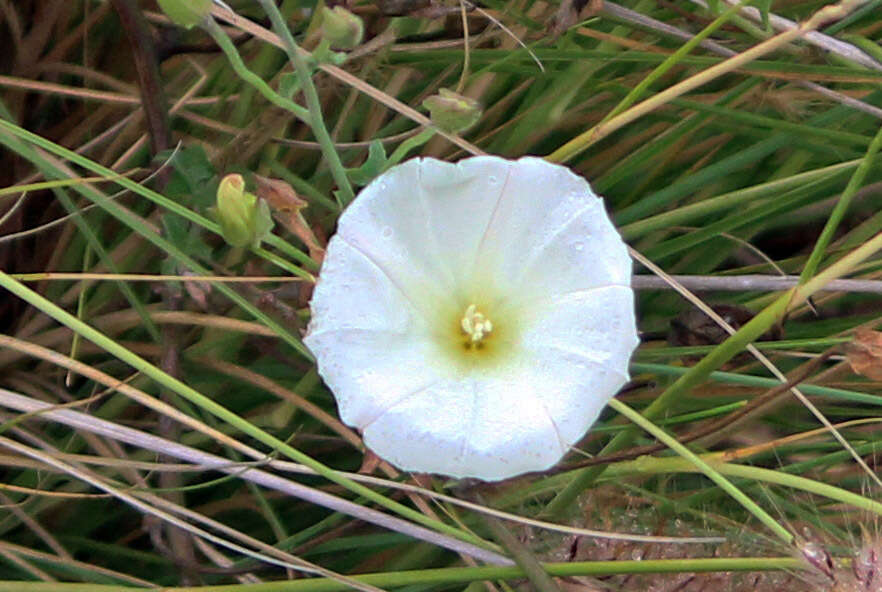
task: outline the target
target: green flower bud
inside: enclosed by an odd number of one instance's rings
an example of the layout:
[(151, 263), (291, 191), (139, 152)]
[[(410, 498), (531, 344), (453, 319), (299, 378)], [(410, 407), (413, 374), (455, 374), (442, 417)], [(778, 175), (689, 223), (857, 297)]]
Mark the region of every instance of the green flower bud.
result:
[(332, 9), (323, 6), (321, 21), (321, 30), (323, 38), (329, 42), (330, 46), (337, 49), (348, 50), (355, 48), (361, 43), (364, 35), (364, 25), (362, 19), (341, 6), (336, 6)]
[(439, 94), (428, 97), (423, 102), (423, 106), (429, 110), (432, 123), (440, 129), (447, 132), (456, 133), (464, 131), (472, 126), (480, 119), (482, 112), (480, 104), (473, 99), (461, 95), (447, 89), (441, 88)]
[(217, 195), (217, 206), (212, 212), (221, 228), (221, 233), (229, 244), (236, 247), (258, 247), (260, 243), (270, 232), (274, 224), (268, 205), (265, 201), (259, 199), (253, 194), (245, 191), (245, 183), (243, 177), (237, 174), (230, 174), (223, 178), (218, 188)]
[(188, 28), (188, 29), (198, 24), (211, 13), (212, 4), (212, 0), (158, 0), (159, 6), (168, 17), (176, 24)]

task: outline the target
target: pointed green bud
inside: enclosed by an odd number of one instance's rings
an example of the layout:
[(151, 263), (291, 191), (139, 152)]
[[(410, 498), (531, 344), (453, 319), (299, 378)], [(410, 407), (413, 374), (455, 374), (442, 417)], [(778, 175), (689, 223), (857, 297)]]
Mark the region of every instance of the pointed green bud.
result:
[(475, 100), (441, 87), (438, 94), (430, 96), (423, 101), (423, 106), (429, 110), (432, 123), (440, 129), (447, 132), (456, 133), (464, 131), (472, 126), (480, 119), (482, 112), (480, 104)]
[(321, 30), (323, 38), (329, 42), (330, 46), (336, 49), (349, 50), (358, 46), (362, 41), (364, 34), (364, 25), (361, 18), (341, 6), (336, 6), (332, 9), (323, 6), (321, 20)]
[(217, 192), (217, 207), (213, 210), (213, 214), (220, 226), (222, 234), (229, 244), (236, 247), (258, 247), (261, 241), (268, 236), (274, 224), (268, 205), (253, 194), (245, 191), (245, 183), (243, 177), (237, 174), (229, 174), (222, 179)]
[(203, 19), (210, 15), (212, 6), (212, 0), (158, 0), (159, 6), (168, 17), (176, 24), (183, 27), (190, 28), (201, 23)]

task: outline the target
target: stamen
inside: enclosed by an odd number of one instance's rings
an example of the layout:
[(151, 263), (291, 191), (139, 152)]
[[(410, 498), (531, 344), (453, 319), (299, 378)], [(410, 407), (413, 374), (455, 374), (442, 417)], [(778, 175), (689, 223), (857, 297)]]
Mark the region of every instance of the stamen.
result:
[(477, 308), (475, 304), (470, 304), (467, 308), (460, 324), (462, 330), (468, 337), (468, 346), (475, 347), (483, 341), (488, 334), (492, 332), (493, 327), (491, 321), (482, 314)]

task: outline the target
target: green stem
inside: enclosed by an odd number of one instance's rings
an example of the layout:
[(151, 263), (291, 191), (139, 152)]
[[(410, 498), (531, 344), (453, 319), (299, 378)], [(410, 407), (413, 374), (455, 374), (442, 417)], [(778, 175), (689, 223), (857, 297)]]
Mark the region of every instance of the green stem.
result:
[(406, 518), (432, 529), (485, 548), (494, 547), (476, 536), (429, 517), (390, 499), (344, 476), (256, 426), (162, 370), (22, 284), (0, 270), (0, 285), (20, 298), (97, 345), (120, 360), (151, 378), (160, 385), (173, 391), (192, 403), (249, 436), (293, 460), (309, 467), (327, 479), (361, 496)]
[(876, 154), (882, 147), (882, 128), (881, 126), (876, 135), (870, 144), (862, 161), (851, 177), (845, 189), (841, 195), (829, 217), (806, 263), (800, 276), (800, 282), (804, 283), (814, 275), (838, 227), (848, 208), (852, 199), (862, 185), (873, 164)]
[(53, 189), (83, 184), (92, 181), (108, 182), (110, 179), (102, 179), (98, 178), (94, 179), (72, 178), (63, 179), (47, 181), (16, 185), (0, 188), (0, 197), (26, 192), (30, 192), (48, 189)]
[[(882, 396), (836, 388), (804, 383), (799, 386), (800, 390), (809, 395), (820, 396), (838, 400), (849, 401), (878, 406), (882, 406)], [(711, 380), (723, 383), (768, 389), (780, 386), (781, 382), (777, 379), (743, 374), (715, 371), (707, 377)], [(639, 362), (631, 362), (630, 367), (633, 372), (646, 372), (679, 377), (689, 372), (691, 368)]]
[[(101, 240), (84, 217), (81, 209), (77, 207), (64, 189), (66, 185), (73, 185), (76, 190), (82, 193), (86, 185), (82, 183), (64, 183), (64, 181), (81, 181), (81, 179), (60, 180), (36, 184), (51, 190), (70, 216), (73, 223), (86, 240), (87, 245), (97, 254), (101, 262), (114, 274), (120, 273), (119, 265), (107, 251)], [(39, 169), (45, 177), (50, 178), (61, 174), (53, 163), (21, 138), (14, 137), (0, 140)], [(144, 304), (128, 283), (121, 281), (114, 283), (141, 318), (145, 328), (155, 342), (160, 342), (160, 331), (148, 313)], [(5, 118), (10, 116), (4, 105), (0, 107), (0, 117)], [(15, 127), (14, 123), (0, 119), (0, 123)], [(90, 187), (90, 191), (97, 191)]]
[[(273, 263), (277, 266), (287, 271), (293, 275), (300, 277), (314, 283), (316, 282), (316, 278), (308, 272), (293, 265), (281, 257), (261, 247), (252, 247), (252, 251), (256, 254)], [(309, 258), (308, 261), (313, 262)]]
[[(882, 503), (835, 486), (796, 475), (774, 470), (719, 461), (718, 455), (706, 455), (702, 460), (720, 474), (780, 485), (808, 492), (847, 504), (878, 515), (882, 515)], [(661, 458), (645, 456), (635, 460), (616, 464), (611, 467), (610, 476), (622, 477), (626, 474), (638, 473), (665, 474), (681, 472), (698, 472), (700, 469), (684, 458)]]
[[(828, 282), (848, 273), (882, 248), (882, 234), (881, 232), (802, 285), (788, 290), (681, 376), (643, 411), (644, 418), (653, 419), (691, 389), (709, 378), (710, 374), (743, 350), (749, 344), (756, 340), (783, 316), (788, 309), (800, 305)], [(546, 515), (554, 516), (560, 514), (573, 503), (580, 494), (587, 489), (604, 470), (603, 465), (584, 469), (551, 501), (545, 510)], [(630, 445), (637, 434), (637, 430), (626, 430), (616, 435), (601, 451), (600, 455), (616, 452)]]
[(294, 65), (300, 81), (310, 116), (307, 120), (319, 144), (333, 176), (342, 195), (342, 199), (338, 197), (339, 206), (344, 206), (354, 199), (354, 192), (333, 142), (324, 123), (321, 107), (321, 102), (312, 79), (312, 75), (292, 35), (275, 3), (271, 0), (258, 0), (269, 17), (275, 32), (282, 41), (286, 52), (290, 60)]
[(211, 36), (225, 54), (235, 73), (246, 82), (252, 86), (273, 104), (292, 113), (304, 122), (311, 124), (311, 117), (308, 110), (294, 102), (276, 93), (260, 76), (249, 70), (232, 41), (223, 29), (212, 19), (207, 19), (201, 24), (207, 33)]
[(613, 399), (608, 403), (611, 407), (634, 423), (638, 425), (681, 456), (704, 474), (738, 502), (786, 543), (790, 543), (793, 539), (793, 535), (780, 525), (767, 513), (710, 465), (666, 432), (617, 399)]
[(427, 127), (416, 135), (403, 141), (395, 150), (387, 160), (386, 169), (398, 163), (406, 157), (409, 152), (417, 147), (422, 145), (434, 136), (437, 131), (433, 128)]
[[(160, 206), (213, 233), (221, 235), (219, 225), (184, 206), (106, 167), (5, 120), (0, 119), (0, 131), (5, 131), (79, 166), (104, 177), (108, 180), (149, 200)], [(88, 184), (78, 184), (73, 187), (81, 194), (107, 211), (156, 244), (168, 253), (172, 252), (160, 245), (146, 234), (146, 230), (140, 222), (134, 224), (137, 218), (121, 208), (110, 199), (97, 192)], [(317, 268), (317, 264), (305, 254), (277, 235), (271, 235), (263, 242), (273, 246), (293, 259), (308, 262), (313, 268)], [(297, 270), (294, 274), (309, 280), (312, 276), (303, 270)], [(58, 171), (52, 175), (62, 175)], [(6, 143), (0, 135), (0, 141)]]
[(732, 6), (668, 57), (651, 72), (623, 98), (613, 110), (605, 116), (601, 123), (606, 121), (619, 114), (632, 105), (649, 87), (653, 83), (665, 74), (704, 40), (723, 25), (746, 4), (752, 0), (744, 0)]
[[(494, 538), (503, 546), (514, 559), (517, 565), (522, 569), (537, 592), (562, 592), (558, 586), (534, 555), (498, 518), (481, 514), (480, 516), (489, 529)], [(483, 505), (487, 505), (479, 494), (476, 500)]]
[[(83, 320), (86, 316), (86, 305), (90, 284), (84, 283), (81, 287), (77, 299), (76, 317)], [(75, 332), (72, 336), (69, 358), (77, 359), (80, 348), (80, 335)], [(91, 267), (93, 250), (87, 244), (84, 249), (82, 267), (84, 273), (88, 271)], [(152, 327), (155, 332), (154, 341), (160, 342), (161, 337), (158, 329), (150, 316), (145, 313), (145, 321), (149, 321), (149, 324), (145, 323), (148, 329)], [(68, 371), (66, 383), (69, 387), (71, 373)], [(154, 333), (150, 332), (153, 337)]]
[[(746, 558), (727, 558), (628, 560), (584, 562), (550, 563), (542, 565), (549, 574), (556, 577), (621, 575), (625, 574), (739, 572), (795, 570), (803, 569), (804, 564), (800, 559), (792, 557), (750, 557)], [(365, 574), (352, 576), (356, 581), (380, 587), (389, 588), (421, 584), (426, 585), (453, 584), (487, 580), (521, 579), (526, 576), (520, 567), (481, 566), (477, 567), (459, 567)], [(349, 589), (344, 582), (316, 578), (291, 581), (268, 582), (243, 586), (238, 584), (194, 587), (164, 587), (163, 592), (269, 592), (341, 592)], [(0, 581), (0, 592), (131, 592), (133, 587), (125, 586), (48, 582)]]

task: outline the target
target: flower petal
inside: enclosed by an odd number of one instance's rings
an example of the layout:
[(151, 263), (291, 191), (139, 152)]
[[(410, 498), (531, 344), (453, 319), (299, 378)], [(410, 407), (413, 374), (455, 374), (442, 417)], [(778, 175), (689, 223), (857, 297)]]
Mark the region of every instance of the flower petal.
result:
[(607, 285), (630, 285), (631, 263), (626, 247), (606, 214), (602, 200), (595, 195), (586, 181), (568, 169), (537, 158), (525, 157), (512, 164), (505, 191), (487, 231), (488, 238), (480, 255), (480, 268), (492, 271), (500, 290), (522, 293), (526, 290), (537, 295), (550, 296)]
[(364, 430), (365, 443), (377, 454), (405, 470), (442, 473), (456, 477), (476, 477), (487, 480), (499, 480), (526, 472), (545, 469), (558, 462), (565, 451), (555, 427), (541, 403), (531, 392), (530, 383), (480, 378), (466, 378), (435, 384), (398, 402)]
[(607, 286), (569, 294), (565, 296), (533, 303), (528, 313), (529, 319), (521, 333), (521, 347), (532, 355), (543, 356), (547, 350), (553, 349), (559, 352), (568, 352), (581, 359), (589, 360), (611, 372), (627, 377), (629, 357), (640, 342), (637, 335), (632, 289), (621, 286)]
[(501, 377), (481, 383), (480, 397), (476, 399), (471, 427), (465, 441), (459, 474), (475, 476), (485, 480), (500, 480), (527, 472), (545, 470), (556, 464), (566, 452), (570, 443), (563, 440), (556, 425), (538, 392), (545, 387), (541, 382), (546, 377), (537, 377), (530, 369), (532, 362), (506, 378)]
[(544, 350), (531, 352), (531, 367), (524, 371), (518, 380), (531, 380), (536, 386), (533, 404), (541, 406), (554, 423), (560, 443), (564, 450), (557, 460), (573, 445), (583, 438), (590, 426), (595, 422), (606, 405), (628, 380), (628, 374), (616, 371), (604, 365), (569, 351), (550, 347)]
[(366, 445), (383, 458), (405, 470), (420, 472), (434, 472), (457, 476), (475, 476), (473, 471), (464, 471), (463, 461), (463, 443), (471, 426), (477, 388), (473, 380), (445, 380), (413, 394), (392, 406), (365, 429), (363, 434)]
[(415, 331), (424, 326), (425, 321), (407, 296), (390, 278), (385, 269), (381, 268), (344, 240), (332, 240), (329, 244), (319, 279), (310, 304), (312, 315), (309, 330), (310, 334), (333, 330), (356, 329), (396, 332)]
[(421, 166), (419, 160), (412, 160), (389, 170), (366, 187), (340, 217), (336, 236), (348, 243), (381, 269), (393, 284), (424, 314), (430, 313), (437, 301), (450, 291), (452, 282), (445, 265), (441, 264), (437, 245), (432, 239), (431, 219), (420, 186)]
[(440, 380), (438, 373), (434, 370), (432, 362), (437, 357), (424, 342), (409, 334), (371, 331), (344, 330), (312, 332), (304, 341), (321, 362), (319, 369), (322, 378), (335, 395), (341, 418), (347, 425), (362, 428), (371, 424), (401, 401), (432, 386)]
[(441, 256), (439, 260), (446, 264), (450, 273), (460, 288), (471, 284), (473, 274), (476, 270), (477, 254), (487, 234), (489, 224), (502, 197), (509, 187), (508, 177), (512, 166), (511, 161), (491, 156), (480, 156), (463, 160), (456, 164), (430, 159), (421, 159), (421, 183), (425, 196), (433, 235)]
[[(631, 262), (626, 248), (586, 181), (560, 166), (531, 157), (512, 162), (491, 156), (466, 159), (455, 165), (429, 159), (416, 159), (390, 169), (367, 187), (340, 217), (337, 234), (331, 241), (312, 303), (313, 316), (305, 342), (317, 358), (320, 373), (337, 399), (343, 421), (364, 430), (365, 442), (379, 455), (406, 470), (494, 480), (551, 467), (582, 437), (611, 397), (628, 379), (628, 359), (638, 342), (630, 282)], [(459, 318), (470, 309), (487, 315), (488, 343), (461, 343)]]

